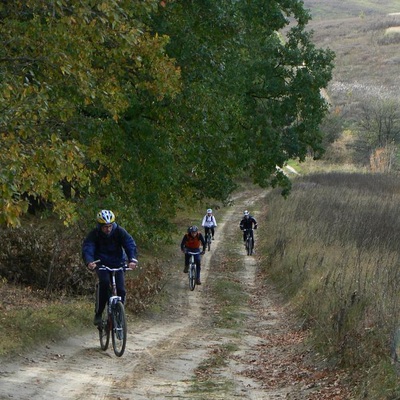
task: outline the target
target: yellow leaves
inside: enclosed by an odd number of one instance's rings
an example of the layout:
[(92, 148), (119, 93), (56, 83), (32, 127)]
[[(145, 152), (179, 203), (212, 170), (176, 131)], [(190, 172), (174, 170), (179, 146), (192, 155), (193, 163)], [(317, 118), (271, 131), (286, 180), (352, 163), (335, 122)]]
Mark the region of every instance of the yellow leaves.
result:
[(24, 201), (15, 202), (10, 200), (2, 200), (0, 203), (0, 223), (4, 223), (10, 227), (20, 227), (20, 216), (26, 212), (28, 207), (28, 202)]
[(173, 97), (179, 93), (181, 89), (181, 72), (179, 67), (175, 65), (175, 60), (168, 57), (165, 53), (165, 47), (169, 41), (169, 37), (165, 35), (160, 36), (156, 33), (153, 37), (149, 34), (144, 34), (138, 44), (133, 60), (136, 66), (144, 69), (146, 78), (137, 83), (137, 87), (148, 90), (160, 100), (167, 96)]
[(5, 99), (9, 99), (11, 96), (13, 91), (13, 87), (9, 84), (6, 84), (4, 88), (3, 87), (3, 91), (2, 94)]
[(65, 64), (64, 64), (60, 66), (60, 70), (63, 76), (64, 75), (70, 75), (71, 73), (71, 65)]

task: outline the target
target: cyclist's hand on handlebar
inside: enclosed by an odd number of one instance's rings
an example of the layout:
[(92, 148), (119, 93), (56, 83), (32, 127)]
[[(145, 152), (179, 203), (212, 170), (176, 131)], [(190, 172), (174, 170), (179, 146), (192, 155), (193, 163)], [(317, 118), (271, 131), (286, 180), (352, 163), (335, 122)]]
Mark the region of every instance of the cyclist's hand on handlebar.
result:
[(134, 269), (137, 268), (137, 262), (132, 261), (128, 263), (128, 268)]
[(87, 264), (87, 268), (92, 271), (96, 268), (97, 264), (95, 262), (91, 262)]

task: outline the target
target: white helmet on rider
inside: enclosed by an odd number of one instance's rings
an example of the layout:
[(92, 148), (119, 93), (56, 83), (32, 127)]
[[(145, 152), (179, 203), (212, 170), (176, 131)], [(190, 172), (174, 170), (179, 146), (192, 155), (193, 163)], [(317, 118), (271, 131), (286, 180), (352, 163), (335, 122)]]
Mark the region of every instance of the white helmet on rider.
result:
[(115, 220), (115, 216), (113, 212), (109, 210), (101, 210), (97, 215), (97, 222), (102, 225), (107, 224), (107, 225), (113, 223)]

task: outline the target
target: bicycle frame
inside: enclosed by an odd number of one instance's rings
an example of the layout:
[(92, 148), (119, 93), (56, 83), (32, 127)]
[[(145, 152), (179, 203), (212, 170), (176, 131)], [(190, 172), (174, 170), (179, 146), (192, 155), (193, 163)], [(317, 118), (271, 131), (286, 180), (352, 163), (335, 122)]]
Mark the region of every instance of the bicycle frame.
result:
[(111, 332), (112, 338), (113, 349), (116, 356), (120, 357), (124, 352), (126, 344), (127, 329), (124, 305), (121, 297), (117, 295), (116, 279), (115, 278), (116, 273), (120, 271), (133, 270), (125, 266), (116, 268), (110, 268), (103, 265), (98, 267), (98, 270), (104, 270), (110, 272), (111, 276), (111, 282), (110, 284), (112, 292), (108, 300), (106, 319), (102, 319), (102, 324), (98, 327), (99, 331), (100, 345), (102, 350), (106, 350), (109, 344), (110, 334)]

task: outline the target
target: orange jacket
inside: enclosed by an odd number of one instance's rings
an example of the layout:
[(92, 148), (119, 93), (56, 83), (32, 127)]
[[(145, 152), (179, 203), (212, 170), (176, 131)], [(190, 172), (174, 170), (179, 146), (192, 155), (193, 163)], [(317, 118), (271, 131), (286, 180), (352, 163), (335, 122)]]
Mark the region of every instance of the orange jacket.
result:
[(185, 248), (193, 250), (198, 249), (199, 249), (201, 244), (203, 247), (203, 251), (205, 251), (206, 244), (203, 236), (200, 232), (196, 232), (198, 233), (193, 237), (190, 233), (185, 234), (182, 240), (181, 245), (181, 250), (184, 252)]

